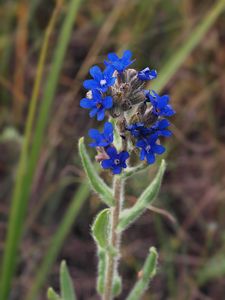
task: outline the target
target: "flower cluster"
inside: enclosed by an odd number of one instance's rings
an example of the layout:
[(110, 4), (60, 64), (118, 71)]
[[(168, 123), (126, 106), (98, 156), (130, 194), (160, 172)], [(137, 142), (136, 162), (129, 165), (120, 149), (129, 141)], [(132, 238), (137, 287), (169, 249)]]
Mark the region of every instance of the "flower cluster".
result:
[[(89, 135), (92, 140), (91, 147), (95, 147), (98, 153), (95, 159), (101, 163), (102, 168), (111, 170), (113, 174), (120, 174), (123, 169), (127, 167), (127, 160), (131, 164), (137, 164), (137, 154), (141, 160), (145, 160), (149, 164), (154, 163), (156, 154), (160, 155), (165, 152), (165, 148), (159, 142), (159, 137), (169, 137), (173, 133), (167, 128), (171, 125), (167, 118), (175, 114), (175, 112), (169, 103), (170, 99), (168, 95), (159, 96), (154, 90), (146, 90), (146, 86), (148, 82), (156, 78), (157, 74), (156, 70), (152, 70), (148, 67), (140, 71), (134, 69), (128, 68), (134, 62), (131, 51), (127, 50), (123, 52), (122, 57), (118, 57), (115, 53), (108, 54), (108, 60), (104, 60), (105, 68), (103, 71), (97, 66), (93, 66), (90, 70), (90, 74), (93, 79), (85, 80), (83, 85), (88, 91), (85, 98), (81, 99), (80, 106), (90, 110), (89, 115), (91, 118), (96, 116), (97, 120), (101, 121), (108, 117), (111, 122), (105, 122), (103, 132), (96, 129), (89, 129)], [(132, 155), (135, 159), (130, 159)], [(136, 149), (140, 151), (133, 151)]]

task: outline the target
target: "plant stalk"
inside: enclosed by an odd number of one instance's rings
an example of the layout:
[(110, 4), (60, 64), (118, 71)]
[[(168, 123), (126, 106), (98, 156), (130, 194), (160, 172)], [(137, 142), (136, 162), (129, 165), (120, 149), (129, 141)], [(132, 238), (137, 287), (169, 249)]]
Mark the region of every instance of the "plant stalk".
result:
[(105, 284), (105, 288), (102, 300), (112, 300), (113, 296), (112, 295), (113, 282), (116, 271), (116, 270), (120, 256), (120, 250), (119, 252), (120, 244), (120, 238), (121, 234), (116, 231), (119, 220), (119, 218), (123, 203), (123, 192), (124, 182), (122, 178), (118, 176), (115, 176), (114, 180), (113, 189), (115, 202), (115, 206), (111, 208), (111, 216), (110, 237), (109, 250), (107, 254), (107, 262), (106, 271)]

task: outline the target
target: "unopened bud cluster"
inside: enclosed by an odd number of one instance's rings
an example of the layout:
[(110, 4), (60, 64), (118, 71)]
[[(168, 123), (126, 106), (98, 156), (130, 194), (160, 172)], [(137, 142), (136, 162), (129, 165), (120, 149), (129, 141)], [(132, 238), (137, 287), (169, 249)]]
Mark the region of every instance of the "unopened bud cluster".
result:
[(148, 67), (140, 71), (134, 69), (128, 68), (135, 60), (131, 60), (132, 55), (131, 51), (125, 50), (121, 59), (114, 53), (108, 54), (108, 61), (103, 62), (106, 66), (104, 72), (97, 66), (93, 66), (90, 70), (90, 74), (93, 79), (85, 80), (83, 85), (88, 90), (86, 98), (81, 99), (80, 106), (90, 110), (89, 117), (96, 117), (98, 121), (103, 121), (106, 117), (110, 120), (104, 123), (104, 127), (102, 133), (95, 129), (89, 129), (89, 135), (94, 141), (89, 145), (96, 148), (98, 154), (95, 159), (100, 162), (102, 168), (111, 170), (113, 174), (120, 174), (124, 168), (126, 168), (128, 163), (131, 166), (137, 163), (137, 157), (151, 164), (155, 162), (155, 155), (165, 153), (165, 148), (159, 142), (159, 137), (169, 137), (172, 133), (168, 128), (170, 124), (167, 118), (175, 114), (175, 112), (169, 103), (169, 95), (159, 96), (154, 90), (146, 90), (147, 83), (157, 77), (157, 70), (150, 70)]

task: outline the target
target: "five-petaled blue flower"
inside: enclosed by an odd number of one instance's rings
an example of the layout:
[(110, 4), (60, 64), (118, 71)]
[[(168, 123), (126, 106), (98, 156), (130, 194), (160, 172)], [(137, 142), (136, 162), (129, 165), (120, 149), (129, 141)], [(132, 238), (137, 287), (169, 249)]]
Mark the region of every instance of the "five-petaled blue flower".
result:
[(155, 91), (150, 91), (152, 92), (147, 91), (146, 94), (147, 99), (150, 101), (153, 107), (153, 114), (155, 114), (157, 116), (162, 116), (169, 117), (175, 114), (175, 112), (171, 106), (171, 105), (168, 104), (170, 99), (168, 95), (159, 96)]
[(138, 78), (143, 81), (147, 81), (155, 79), (157, 76), (157, 71), (155, 70), (150, 70), (149, 66), (148, 68), (147, 66), (146, 68), (138, 72)]
[(104, 130), (101, 134), (97, 129), (90, 129), (89, 131), (89, 135), (92, 139), (96, 140), (90, 144), (88, 145), (91, 147), (106, 147), (110, 145), (113, 141), (114, 137), (113, 136), (113, 127), (112, 123), (108, 122), (107, 121), (104, 125)]
[(129, 132), (130, 130), (131, 135), (137, 138), (145, 137), (149, 135), (152, 131), (149, 128), (145, 127), (143, 123), (137, 122), (139, 123), (136, 123), (126, 126), (126, 128)]
[(101, 93), (97, 90), (92, 90), (92, 99), (84, 98), (80, 101), (80, 106), (83, 108), (90, 109), (90, 111), (89, 115), (91, 118), (97, 115), (97, 119), (98, 121), (102, 121), (104, 119), (105, 115), (105, 110), (110, 109), (113, 105), (113, 100), (111, 96), (107, 96), (103, 98)]
[(161, 136), (168, 137), (172, 135), (172, 133), (169, 129), (168, 131), (168, 126), (170, 126), (170, 122), (166, 119), (164, 119), (157, 121), (152, 127), (151, 125), (151, 129), (153, 132), (158, 134), (158, 136)]
[(156, 144), (157, 138), (158, 140), (158, 135), (156, 134), (152, 134), (154, 135), (151, 135), (147, 138), (139, 140), (136, 144), (136, 146), (141, 148), (140, 157), (141, 160), (147, 159), (148, 164), (151, 164), (155, 162), (155, 154), (162, 154), (165, 150), (165, 149), (162, 145)]
[(123, 56), (120, 58), (114, 53), (109, 53), (108, 56), (109, 61), (104, 61), (105, 65), (107, 66), (111, 66), (120, 73), (121, 73), (130, 65), (135, 61), (133, 59), (131, 62), (132, 53), (130, 50), (126, 50), (123, 52)]
[(90, 68), (90, 74), (93, 78), (94, 79), (86, 80), (84, 81), (83, 86), (88, 90), (97, 89), (103, 92), (106, 92), (110, 86), (111, 86), (115, 83), (116, 77), (112, 77), (114, 71), (113, 67), (110, 66), (106, 68), (102, 73), (101, 69), (97, 66), (92, 66), (94, 67)]
[(111, 169), (113, 174), (120, 174), (122, 171), (122, 169), (127, 167), (126, 162), (126, 161), (129, 157), (129, 153), (127, 151), (123, 151), (119, 153), (117, 153), (117, 150), (113, 147), (108, 147), (106, 150), (107, 155), (108, 153), (109, 159), (107, 159), (103, 160), (101, 164), (104, 169)]

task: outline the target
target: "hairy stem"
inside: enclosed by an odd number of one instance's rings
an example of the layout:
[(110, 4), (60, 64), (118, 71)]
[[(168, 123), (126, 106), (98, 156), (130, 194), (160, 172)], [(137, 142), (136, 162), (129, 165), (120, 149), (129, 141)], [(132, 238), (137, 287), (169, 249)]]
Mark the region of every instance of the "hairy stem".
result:
[(119, 220), (120, 211), (121, 211), (123, 203), (123, 187), (124, 183), (120, 176), (115, 176), (114, 181), (113, 190), (114, 192), (115, 206), (111, 208), (111, 220), (110, 235), (109, 250), (107, 256), (106, 276), (105, 281), (105, 288), (103, 298), (103, 300), (111, 300), (112, 298), (112, 290), (115, 273), (120, 255), (119, 246), (120, 248), (120, 234), (116, 230)]

